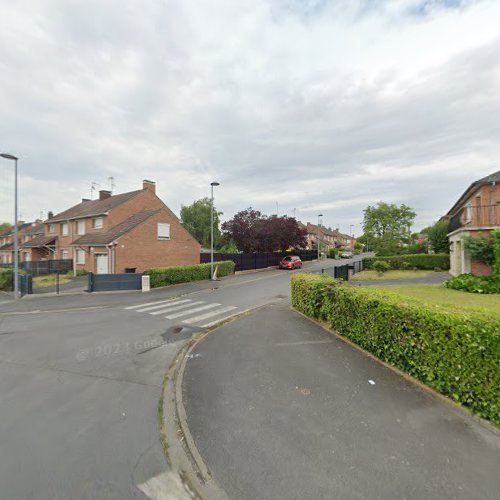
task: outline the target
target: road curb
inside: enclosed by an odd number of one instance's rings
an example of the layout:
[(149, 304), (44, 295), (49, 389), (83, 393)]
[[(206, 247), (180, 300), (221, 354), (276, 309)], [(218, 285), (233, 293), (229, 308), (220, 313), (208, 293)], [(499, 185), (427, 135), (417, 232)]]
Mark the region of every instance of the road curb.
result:
[(424, 392), (450, 405), (453, 409), (470, 418), (487, 430), (495, 434), (500, 436), (500, 429), (490, 422), (474, 414), (467, 408), (457, 403), (451, 399), (435, 390), (409, 374), (390, 364), (382, 360), (352, 341), (336, 332), (325, 323), (309, 316), (299, 311), (290, 305), (291, 310), (320, 327), (327, 332), (369, 358), (382, 365), (386, 368), (395, 373), (407, 381), (415, 385)]
[(243, 311), (238, 315), (220, 323), (189, 340), (180, 350), (176, 357), (167, 370), (163, 384), (159, 404), (160, 438), (167, 460), (173, 469), (180, 477), (189, 498), (196, 500), (229, 500), (228, 496), (215, 480), (197, 448), (188, 426), (187, 415), (183, 402), (182, 391), (182, 383), (187, 361), (191, 352), (207, 337), (225, 325), (248, 315), (265, 306)]

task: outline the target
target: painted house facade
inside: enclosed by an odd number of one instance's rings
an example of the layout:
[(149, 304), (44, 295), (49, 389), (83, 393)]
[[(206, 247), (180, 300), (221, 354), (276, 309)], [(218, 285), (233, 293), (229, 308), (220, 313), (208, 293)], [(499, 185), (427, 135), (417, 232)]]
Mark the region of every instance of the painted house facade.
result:
[(477, 275), (491, 275), (491, 268), (484, 263), (471, 258), (464, 245), (463, 239), (467, 236), (489, 236), (491, 230), (500, 228), (500, 170), (472, 183), (449, 211), (444, 219), (448, 221), (448, 236), (450, 244), (450, 274), (455, 275), (466, 273), (471, 273)]
[(99, 199), (95, 200), (84, 199), (78, 204), (56, 215), (44, 222), (44, 231), (34, 237), (23, 245), (23, 250), (30, 251), (33, 260), (58, 259), (73, 259), (75, 269), (102, 274), (110, 273), (143, 272), (146, 268), (199, 264), (200, 245), (184, 228), (176, 216), (156, 194), (155, 182), (144, 180), (142, 189), (135, 191), (114, 195), (109, 191), (103, 190), (99, 192)]

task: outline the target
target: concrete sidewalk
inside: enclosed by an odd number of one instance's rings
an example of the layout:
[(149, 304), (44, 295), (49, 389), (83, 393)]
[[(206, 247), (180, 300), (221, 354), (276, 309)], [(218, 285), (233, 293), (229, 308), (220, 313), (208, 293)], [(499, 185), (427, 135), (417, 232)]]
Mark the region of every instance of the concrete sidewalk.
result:
[(207, 336), (195, 349), (188, 360), (183, 383), (183, 394), (189, 428), (197, 448), (217, 482), (235, 499), (426, 499), (496, 499), (500, 490), (498, 467), (500, 456), (500, 435), (452, 404), (424, 390), (285, 306), (267, 307), (227, 325)]

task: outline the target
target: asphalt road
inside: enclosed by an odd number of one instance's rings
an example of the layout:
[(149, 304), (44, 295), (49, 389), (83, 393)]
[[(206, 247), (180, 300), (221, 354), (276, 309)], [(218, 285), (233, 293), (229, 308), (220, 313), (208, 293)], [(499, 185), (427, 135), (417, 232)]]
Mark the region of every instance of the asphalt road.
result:
[(437, 499), (497, 500), (500, 489), (500, 435), (481, 425), (450, 403), (430, 394), (291, 310), (283, 303), (269, 306), (226, 325), (212, 333), (199, 343), (188, 360), (183, 381), (183, 396), (189, 428), (199, 452), (219, 485), (235, 500), (324, 499)]
[[(268, 303), (288, 302), (290, 272), (271, 270), (266, 272), (230, 277), (216, 284), (208, 282), (180, 285), (144, 294), (138, 292), (128, 293), (34, 296), (14, 302), (2, 293), (0, 303), (0, 499), (146, 499), (140, 487), (169, 470), (160, 443), (158, 425), (158, 404), (164, 374), (185, 339), (208, 324)], [(176, 486), (163, 479), (164, 491)], [(322, 266), (317, 264), (307, 264), (308, 270)]]

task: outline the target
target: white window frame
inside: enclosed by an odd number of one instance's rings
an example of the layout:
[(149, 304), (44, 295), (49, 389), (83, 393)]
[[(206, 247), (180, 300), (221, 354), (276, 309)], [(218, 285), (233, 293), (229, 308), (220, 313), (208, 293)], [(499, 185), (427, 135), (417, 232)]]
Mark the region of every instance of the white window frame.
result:
[(85, 220), (80, 220), (76, 222), (77, 226), (77, 235), (83, 235), (87, 234), (85, 232), (86, 229)]
[(171, 225), (168, 223), (157, 223), (157, 239), (160, 240), (170, 240), (171, 238)]
[(61, 258), (64, 260), (69, 259), (69, 251), (67, 250), (62, 250), (61, 253)]
[(472, 221), (472, 204), (470, 201), (465, 207), (465, 222), (468, 223)]
[(61, 235), (64, 236), (68, 236), (69, 234), (69, 224), (65, 222), (61, 223)]
[(48, 232), (51, 234), (55, 234), (56, 232), (56, 225), (54, 223), (50, 223), (48, 226)]
[(76, 249), (76, 264), (79, 265), (84, 265), (86, 260), (85, 251), (81, 249)]
[(92, 225), (93, 229), (102, 229), (103, 227), (103, 217), (96, 217), (92, 219)]

